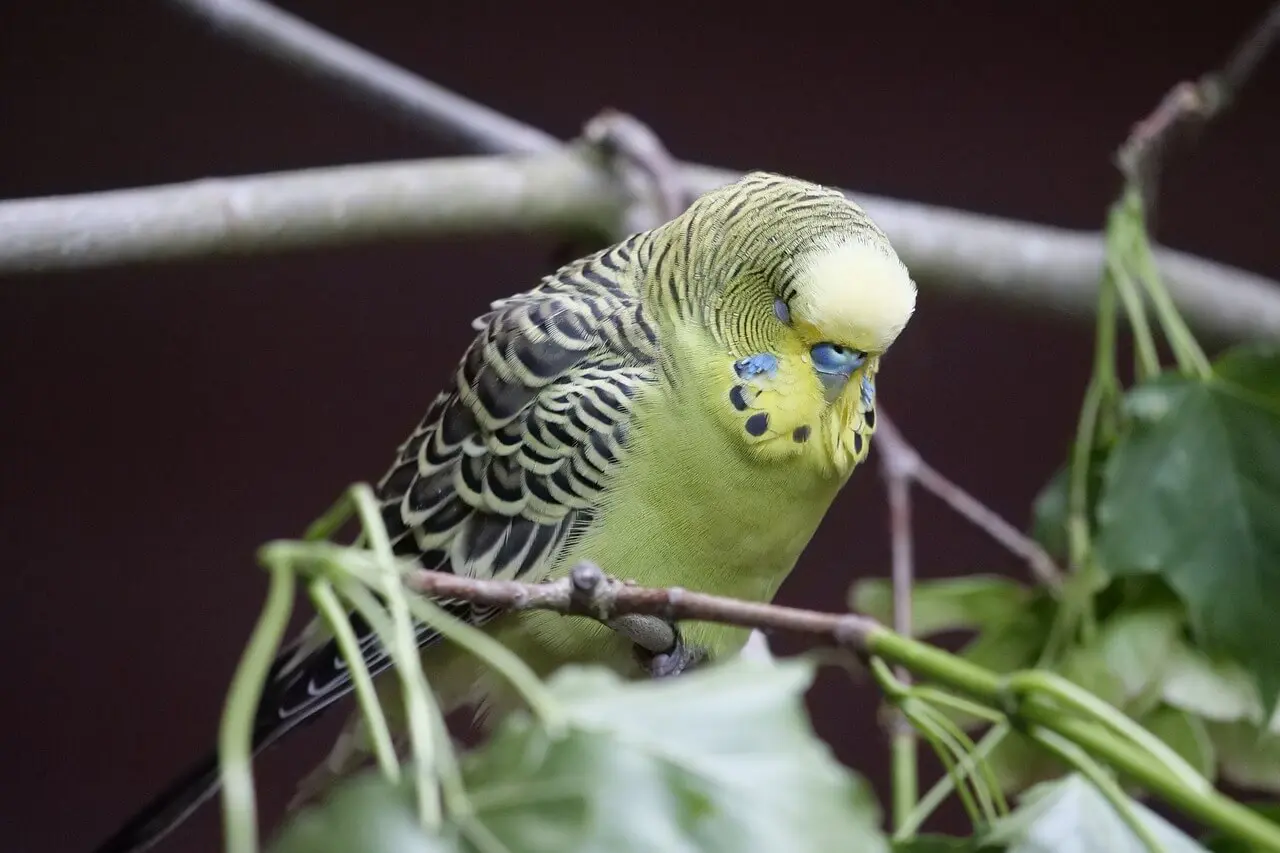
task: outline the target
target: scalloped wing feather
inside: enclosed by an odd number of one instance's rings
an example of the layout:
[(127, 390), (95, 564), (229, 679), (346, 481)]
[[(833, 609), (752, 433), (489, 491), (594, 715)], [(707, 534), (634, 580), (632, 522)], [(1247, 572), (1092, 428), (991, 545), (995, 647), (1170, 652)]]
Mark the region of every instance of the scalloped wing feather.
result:
[[(659, 344), (626, 271), (637, 240), (633, 240), (562, 268), (533, 290), (494, 302), (490, 311), (473, 321), (477, 333), (445, 390), (439, 393), (376, 489), (395, 552), (418, 559), (423, 567), (477, 577), (540, 581), (553, 568), (560, 553), (595, 521), (595, 511), (616, 464), (627, 452), (632, 403), (638, 391), (655, 380)], [(263, 737), (273, 739), (344, 695), (351, 687), (345, 663), (328, 634), (305, 635), (277, 663), (258, 721)], [(368, 669), (376, 676), (391, 660), (364, 621), (351, 617)], [(480, 626), (497, 611), (451, 600), (437, 602), (456, 616)], [(433, 643), (438, 635), (422, 624), (415, 625), (419, 646)]]

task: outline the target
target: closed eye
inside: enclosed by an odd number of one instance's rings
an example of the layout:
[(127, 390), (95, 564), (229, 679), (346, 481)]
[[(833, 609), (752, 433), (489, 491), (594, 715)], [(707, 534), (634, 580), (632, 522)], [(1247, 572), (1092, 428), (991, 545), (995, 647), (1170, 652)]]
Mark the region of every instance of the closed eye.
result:
[(814, 368), (821, 373), (835, 374), (847, 377), (865, 361), (867, 353), (830, 342), (822, 342), (813, 346), (810, 351)]

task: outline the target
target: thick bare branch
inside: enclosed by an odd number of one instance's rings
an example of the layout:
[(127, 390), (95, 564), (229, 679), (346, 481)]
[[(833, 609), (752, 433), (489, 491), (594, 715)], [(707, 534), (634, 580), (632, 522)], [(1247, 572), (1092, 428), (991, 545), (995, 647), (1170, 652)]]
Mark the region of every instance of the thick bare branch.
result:
[[(261, 252), (426, 235), (521, 230), (557, 232), (586, 227), (611, 229), (625, 211), (625, 195), (591, 159), (566, 151), (526, 157), (457, 158), (339, 167), (192, 182), (140, 189), (0, 202), (0, 273), (81, 268), (219, 254)], [(929, 285), (1010, 300), (1086, 317), (1093, 312), (1103, 249), (1100, 236), (850, 192), (883, 227), (915, 277)], [(1189, 321), (1204, 332), (1231, 339), (1280, 339), (1280, 285), (1255, 274), (1164, 249), (1157, 255), (1168, 287)], [(695, 195), (735, 179), (742, 173), (685, 164), (682, 176)]]
[(454, 158), (320, 169), (69, 196), (0, 202), (0, 273), (91, 267), (188, 257), (270, 251), (352, 243), (415, 235), (542, 231), (555, 232), (601, 226), (620, 214), (624, 200), (604, 173), (588, 167), (567, 151), (526, 157)]
[(376, 106), (441, 140), (452, 142), (468, 153), (530, 153), (548, 151), (561, 145), (555, 137), (450, 91), (261, 0), (171, 0), (174, 6), (213, 25), (220, 34), (350, 93), (363, 104)]

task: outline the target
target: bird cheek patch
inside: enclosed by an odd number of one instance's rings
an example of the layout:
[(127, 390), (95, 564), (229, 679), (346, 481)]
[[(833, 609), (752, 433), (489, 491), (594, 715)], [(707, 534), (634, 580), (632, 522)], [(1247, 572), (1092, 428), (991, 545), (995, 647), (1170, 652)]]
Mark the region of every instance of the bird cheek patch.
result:
[(758, 353), (738, 360), (734, 365), (734, 370), (740, 379), (749, 380), (762, 376), (768, 379), (775, 378), (778, 370), (778, 360), (776, 356), (770, 353)]

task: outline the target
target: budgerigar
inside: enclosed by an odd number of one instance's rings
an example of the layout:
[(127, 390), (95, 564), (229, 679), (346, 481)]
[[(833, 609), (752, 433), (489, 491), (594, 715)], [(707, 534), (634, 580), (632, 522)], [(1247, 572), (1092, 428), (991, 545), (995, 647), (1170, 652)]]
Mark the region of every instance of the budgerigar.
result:
[[(676, 586), (767, 602), (789, 574), (842, 485), (866, 455), (875, 426), (876, 378), (882, 356), (902, 331), (915, 309), (916, 286), (879, 227), (839, 192), (781, 175), (755, 172), (700, 197), (681, 216), (561, 268), (530, 290), (498, 301), (474, 323), (478, 335), (376, 489), (396, 552), (417, 558), (424, 567), (475, 577), (538, 581), (562, 576), (584, 559), (612, 574), (650, 586)], [(487, 629), (543, 674), (566, 662), (593, 662), (641, 676), (631, 643), (598, 623), (537, 612), (502, 613), (454, 602), (451, 611)], [(308, 635), (277, 659), (260, 705), (254, 743), (261, 749), (346, 694), (351, 685), (333, 641)], [(466, 655), (420, 627), (424, 669), (445, 709), (475, 703), (482, 716), (495, 719), (519, 701), (505, 684)], [(217, 761), (211, 757), (174, 785), (97, 851), (139, 851), (158, 839), (217, 788)], [(683, 625), (683, 641), (713, 660), (739, 651), (749, 632), (712, 623)], [(368, 662), (375, 674), (389, 664), (377, 643), (366, 642)]]

